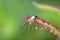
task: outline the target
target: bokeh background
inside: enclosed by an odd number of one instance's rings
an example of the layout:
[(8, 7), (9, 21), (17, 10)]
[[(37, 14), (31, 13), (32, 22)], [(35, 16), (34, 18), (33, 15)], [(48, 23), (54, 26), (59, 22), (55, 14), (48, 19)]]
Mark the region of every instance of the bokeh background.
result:
[[(40, 10), (42, 9), (39, 10), (33, 6), (32, 2), (37, 1), (37, 2), (43, 4), (41, 3), (46, 4), (54, 5), (59, 7), (60, 6), (59, 3), (60, 5), (60, 0), (0, 0), (0, 40), (55, 40), (56, 39), (55, 35), (49, 33), (44, 31), (45, 30), (39, 30), (35, 32), (33, 31), (29, 32), (31, 31), (25, 31), (24, 28), (24, 18), (28, 15), (29, 16), (36, 15), (42, 18), (43, 19), (44, 19), (56, 26), (60, 29), (60, 12), (49, 10)], [(20, 28), (23, 27), (23, 30)], [(31, 34), (31, 32), (32, 32), (32, 33)]]

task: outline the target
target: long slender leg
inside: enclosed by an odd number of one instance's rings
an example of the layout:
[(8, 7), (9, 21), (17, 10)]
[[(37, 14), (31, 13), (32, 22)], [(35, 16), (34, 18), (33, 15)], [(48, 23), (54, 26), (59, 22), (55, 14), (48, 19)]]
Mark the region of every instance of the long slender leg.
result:
[(30, 21), (29, 25), (30, 29), (30, 33), (32, 30), (32, 23)]
[(22, 29), (26, 29), (26, 31), (28, 27), (28, 23), (26, 23), (21, 27), (21, 31)]
[(25, 26), (25, 30), (28, 31), (28, 29), (29, 23), (26, 23)]
[(26, 24), (26, 28), (27, 32), (29, 29), (28, 28), (32, 26), (31, 23), (31, 22), (27, 23)]
[(34, 29), (34, 31), (37, 31), (38, 27), (39, 26), (35, 23), (33, 23)]
[(33, 32), (34, 28), (34, 24), (30, 22), (28, 26), (29, 26), (31, 34)]

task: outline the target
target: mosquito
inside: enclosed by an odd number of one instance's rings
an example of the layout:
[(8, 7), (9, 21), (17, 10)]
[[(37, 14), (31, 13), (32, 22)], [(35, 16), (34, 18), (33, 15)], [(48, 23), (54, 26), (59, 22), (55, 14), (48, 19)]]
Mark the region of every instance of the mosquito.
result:
[[(38, 28), (38, 27), (39, 26), (43, 26), (40, 28), (43, 29), (43, 27), (49, 29), (49, 32), (54, 34), (58, 36), (60, 40), (60, 30), (56, 27), (50, 23), (45, 20), (44, 20), (37, 16), (29, 16), (31, 17), (27, 17), (23, 20), (25, 21), (25, 26), (26, 24), (28, 28), (28, 25), (33, 26), (36, 31)], [(37, 26), (35, 25), (38, 25), (38, 26)]]

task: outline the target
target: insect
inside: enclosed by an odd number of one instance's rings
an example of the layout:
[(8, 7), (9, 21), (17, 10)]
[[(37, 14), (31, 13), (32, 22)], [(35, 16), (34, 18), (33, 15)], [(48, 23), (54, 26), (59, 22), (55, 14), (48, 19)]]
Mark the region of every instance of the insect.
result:
[[(40, 17), (37, 16), (31, 16), (24, 19), (25, 23), (27, 25), (28, 28), (28, 25), (34, 25), (33, 27), (35, 28), (36, 31), (38, 29), (38, 26), (36, 26), (37, 25), (41, 26), (47, 29), (49, 29), (49, 32), (52, 33), (58, 36), (58, 37), (60, 37), (60, 30), (58, 28), (51, 24), (52, 24), (42, 19)], [(43, 28), (40, 28), (43, 29)], [(34, 24), (35, 24), (35, 25)]]

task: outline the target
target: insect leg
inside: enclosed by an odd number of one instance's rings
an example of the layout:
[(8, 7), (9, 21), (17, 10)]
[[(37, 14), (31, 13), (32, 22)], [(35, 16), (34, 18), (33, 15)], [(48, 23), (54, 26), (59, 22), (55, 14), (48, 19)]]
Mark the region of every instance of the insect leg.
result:
[(21, 28), (21, 30), (27, 30), (28, 28), (28, 23), (24, 23), (24, 24)]
[(30, 29), (31, 34), (32, 32), (31, 33), (32, 29), (33, 23), (32, 25), (31, 21), (29, 25), (31, 30)]
[(26, 25), (25, 28), (28, 32), (28, 29), (29, 23), (24, 24)]
[(38, 28), (38, 24), (34, 23), (33, 22), (34, 30), (35, 31), (37, 31)]

